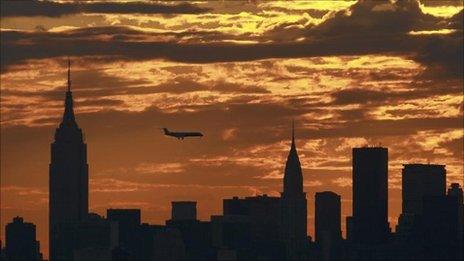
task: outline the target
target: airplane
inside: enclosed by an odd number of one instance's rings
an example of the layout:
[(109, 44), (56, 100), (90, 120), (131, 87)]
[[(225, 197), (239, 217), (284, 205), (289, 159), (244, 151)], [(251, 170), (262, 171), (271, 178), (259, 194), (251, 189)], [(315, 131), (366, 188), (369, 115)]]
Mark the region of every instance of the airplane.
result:
[(170, 136), (174, 137), (178, 139), (182, 139), (182, 140), (186, 137), (203, 137), (203, 134), (200, 132), (172, 132), (170, 131), (166, 128), (162, 128), (164, 131), (164, 135), (169, 136)]

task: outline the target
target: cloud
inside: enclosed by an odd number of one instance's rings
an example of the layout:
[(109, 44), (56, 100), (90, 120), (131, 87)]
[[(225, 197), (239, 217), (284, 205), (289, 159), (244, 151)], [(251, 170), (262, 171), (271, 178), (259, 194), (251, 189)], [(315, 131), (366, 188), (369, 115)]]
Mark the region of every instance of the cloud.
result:
[(146, 163), (142, 163), (137, 166), (136, 165), (135, 171), (142, 174), (146, 174), (155, 175), (161, 173), (179, 173), (185, 171), (185, 166), (180, 163), (175, 162), (171, 163), (164, 163), (160, 164)]
[(108, 56), (115, 60), (138, 60), (163, 59), (180, 62), (191, 63), (202, 63), (248, 61), (271, 58), (313, 57), (317, 56), (365, 54), (394, 52), (401, 53), (407, 53), (421, 45), (429, 39), (433, 39), (434, 36), (421, 37), (407, 36), (403, 38), (382, 39), (354, 39), (345, 44), (341, 44), (340, 39), (323, 39), (315, 41), (296, 43), (255, 44), (245, 45), (226, 43), (193, 43), (187, 44), (168, 42), (140, 42), (97, 39), (77, 37), (73, 32), (52, 33), (46, 32), (2, 31), (2, 61), (4, 66), (20, 63), (30, 59), (41, 59), (66, 56)]
[(49, 192), (42, 188), (25, 187), (15, 186), (9, 185), (11, 186), (2, 186), (1, 189), (2, 193), (5, 192), (10, 192), (18, 196), (47, 196)]
[[(359, 37), (372, 44), (377, 45), (372, 39), (377, 39), (386, 44), (398, 44), (398, 50), (407, 50), (414, 54), (414, 59), (429, 67), (428, 76), (436, 77), (436, 73), (454, 76), (458, 78), (463, 76), (463, 60), (462, 11), (447, 20), (423, 13), (417, 1), (413, 0), (392, 2), (388, 0), (383, 1), (361, 0), (346, 10), (340, 11), (324, 22), (308, 30), (308, 37), (325, 38), (336, 38), (342, 43), (349, 45), (355, 43), (351, 39)], [(421, 35), (414, 39), (417, 43), (417, 50), (410, 50), (404, 42), (408, 37), (404, 35), (412, 31), (437, 30), (442, 28), (451, 28), (460, 29), (456, 32), (437, 37), (427, 38)]]
[(396, 35), (412, 31), (432, 29), (438, 28), (438, 23), (441, 19), (430, 15), (424, 14), (420, 8), (419, 3), (415, 0), (398, 1), (380, 0), (360, 0), (346, 10), (339, 11), (330, 18), (316, 27), (312, 28), (309, 33), (313, 33), (320, 35), (334, 37), (334, 36), (359, 35), (364, 38), (370, 38), (374, 36), (382, 36), (396, 34)]
[[(318, 25), (309, 24), (305, 26), (300, 22), (284, 22), (273, 25), (260, 36), (252, 36), (263, 43), (243, 45), (231, 42), (222, 42), (228, 40), (238, 41), (248, 39), (251, 35), (229, 35), (213, 30), (186, 30), (182, 31), (152, 30), (131, 26), (109, 26), (82, 28), (58, 32), (50, 32), (2, 31), (2, 72), (8, 70), (11, 65), (21, 63), (31, 59), (44, 59), (53, 57), (74, 56), (102, 57), (113, 60), (140, 60), (161, 59), (189, 63), (204, 63), (246, 61), (273, 58), (312, 57), (334, 55), (357, 55), (379, 53), (395, 53), (401, 55), (407, 55), (429, 67), (426, 75), (433, 77), (440, 75), (456, 77), (462, 76), (462, 11), (447, 20), (423, 13), (416, 1), (360, 1), (347, 9), (334, 13)], [(411, 30), (431, 30), (451, 27), (459, 30), (446, 35), (408, 35)], [(302, 36), (306, 36), (302, 42), (294, 42)], [(363, 37), (351, 37), (360, 33)]]
[[(459, 68), (454, 69), (453, 65), (459, 64), (459, 55), (462, 51), (462, 35), (459, 31), (445, 36), (427, 35), (408, 35), (410, 31), (430, 30), (450, 27), (462, 18), (462, 12), (447, 20), (423, 13), (416, 1), (397, 1), (393, 3), (389, 1), (360, 1), (347, 9), (337, 12), (318, 25), (308, 24), (299, 21), (278, 23), (268, 28), (262, 35), (254, 36), (247, 34), (234, 36), (209, 29), (171, 32), (164, 30), (150, 30), (138, 27), (118, 26), (91, 27), (52, 33), (46, 32), (2, 31), (2, 69), (11, 64), (17, 64), (29, 59), (39, 59), (69, 55), (76, 56), (97, 56), (110, 57), (114, 60), (139, 60), (162, 59), (191, 63), (203, 63), (245, 61), (272, 58), (310, 57), (332, 55), (353, 55), (377, 53), (394, 53), (409, 55), (421, 62), (435, 68), (444, 66), (444, 71), (452, 69), (457, 73)], [(262, 43), (245, 45), (222, 41), (229, 40), (237, 41), (249, 39), (259, 39)], [(302, 42), (294, 42), (302, 36), (307, 36)], [(363, 37), (351, 37), (359, 33)], [(444, 52), (444, 56), (437, 55)]]
[(83, 13), (99, 13), (122, 14), (197, 14), (207, 12), (208, 9), (198, 7), (189, 3), (182, 3), (174, 5), (169, 5), (157, 3), (141, 2), (55, 2), (49, 1), (25, 0), (20, 1), (1, 1), (1, 13), (2, 17), (24, 16), (39, 16), (58, 17), (68, 15)]
[(106, 108), (117, 107), (123, 105), (123, 102), (119, 100), (102, 98), (100, 99), (88, 99), (75, 102), (76, 106), (97, 106)]
[(150, 92), (153, 93), (163, 93), (182, 94), (191, 92), (206, 91), (213, 91), (226, 94), (227, 93), (262, 93), (271, 93), (265, 89), (260, 87), (250, 86), (245, 86), (222, 80), (216, 82), (208, 83), (198, 83), (197, 81), (183, 77), (178, 76), (166, 83), (162, 83), (157, 86), (154, 86)]
[[(408, 35), (409, 29), (426, 28), (426, 26), (404, 25), (392, 30), (389, 26), (375, 28), (385, 23), (377, 20), (375, 14), (371, 14), (368, 18), (355, 16), (356, 12), (350, 16), (337, 15), (323, 23), (309, 30), (303, 29), (308, 35), (306, 40), (299, 42), (287, 40), (276, 42), (248, 44), (238, 44), (231, 42), (220, 42), (229, 39), (237, 39), (237, 37), (215, 32), (188, 31), (181, 33), (146, 32), (127, 27), (84, 28), (60, 32), (48, 32), (2, 31), (2, 73), (12, 65), (23, 63), (31, 59), (43, 59), (56, 57), (73, 56), (104, 57), (113, 61), (122, 60), (141, 61), (155, 59), (160, 59), (188, 63), (204, 63), (249, 61), (272, 58), (288, 58), (342, 55), (391, 54), (408, 56), (429, 67), (431, 77), (437, 70), (442, 75), (457, 77), (462, 76), (462, 34), (460, 30), (446, 35)], [(353, 23), (368, 23), (354, 29), (344, 28), (344, 19), (348, 19)], [(352, 34), (362, 33), (364, 37), (352, 37)], [(288, 35), (284, 29), (282, 33)], [(188, 38), (188, 42), (181, 40)]]
[(389, 99), (388, 95), (380, 90), (378, 91), (353, 88), (355, 89), (346, 89), (333, 93), (332, 95), (334, 99), (334, 104), (356, 104), (361, 103), (363, 104), (375, 102), (377, 103), (380, 102), (385, 103), (387, 99)]
[[(412, 100), (425, 99), (432, 97), (437, 97), (447, 95), (452, 95), (461, 93), (462, 89), (459, 82), (449, 81), (438, 84), (434, 84), (428, 83), (426, 84), (418, 82), (413, 82), (413, 86), (407, 86), (408, 89), (397, 91), (394, 89), (384, 89), (380, 86), (376, 86), (372, 89), (358, 87), (356, 88), (348, 88), (337, 91), (330, 94), (332, 100), (331, 104), (336, 105), (346, 105), (357, 104), (362, 105), (363, 112), (367, 112), (366, 109), (381, 105), (393, 105), (395, 110), (402, 109), (396, 105), (398, 105), (398, 103)], [(354, 110), (353, 113), (363, 113)]]
[(448, 28), (454, 29), (458, 29), (462, 30), (464, 26), (464, 9), (461, 10), (461, 11), (454, 15), (446, 21)]
[(375, 120), (365, 119), (358, 121), (353, 121), (338, 125), (331, 128), (323, 128), (316, 130), (305, 131), (305, 134), (309, 137), (317, 138), (324, 137), (379, 137), (405, 135), (415, 133), (420, 130), (458, 129), (462, 127), (463, 118), (459, 117), (453, 118), (441, 117), (439, 118), (417, 118), (398, 120)]
[(222, 134), (222, 139), (227, 140), (233, 139), (237, 134), (238, 129), (236, 128), (230, 128), (225, 130), (224, 130)]
[(464, 158), (464, 138), (462, 137), (454, 139), (453, 139), (442, 142), (440, 145), (441, 146), (445, 148), (452, 153), (453, 157), (457, 158), (455, 159), (460, 159)]
[[(234, 96), (239, 96), (243, 94), (252, 95), (259, 95), (271, 93), (261, 86), (250, 86), (246, 84), (236, 83), (229, 79), (213, 79), (195, 68), (182, 71), (183, 70), (169, 72), (173, 69), (160, 67), (152, 69), (146, 68), (141, 72), (128, 75), (119, 73), (120, 69), (109, 68), (105, 65), (105, 69), (94, 67), (89, 68), (84, 60), (74, 60), (72, 73), (72, 87), (78, 106), (83, 106), (87, 109), (91, 106), (108, 106), (107, 109), (120, 105), (120, 108), (132, 106), (126, 97), (133, 96), (141, 97), (145, 95), (155, 95), (160, 96), (167, 95), (171, 97), (186, 98), (190, 95), (206, 94), (216, 96), (223, 94)], [(13, 76), (8, 78), (19, 85), (2, 90), (3, 108), (23, 110), (32, 105), (10, 100), (14, 97), (26, 100), (34, 100), (42, 102), (46, 102), (50, 107), (61, 108), (65, 83), (64, 69), (57, 67), (57, 74), (48, 73), (39, 75), (35, 82), (40, 82), (48, 87), (44, 90), (18, 87), (24, 83), (18, 78)], [(65, 61), (59, 60), (52, 65), (59, 66)], [(62, 86), (49, 89), (48, 84)], [(145, 106), (149, 106), (148, 102), (141, 102)], [(11, 118), (12, 114), (3, 120)]]
[(323, 185), (323, 184), (324, 183), (319, 180), (312, 180), (310, 181), (305, 181), (303, 184), (304, 187), (319, 187)]
[(352, 185), (352, 179), (350, 178), (344, 177), (340, 177), (330, 181), (334, 184), (335, 184), (340, 187), (351, 187)]
[(423, 64), (427, 66), (428, 71), (425, 73), (425, 77), (442, 78), (449, 78), (450, 76), (458, 79), (462, 79), (464, 70), (464, 63), (463, 40), (462, 29), (459, 33), (460, 36), (454, 37), (439, 37), (431, 40), (419, 48), (418, 54), (415, 59)]
[(462, 8), (462, 0), (444, 0), (440, 1), (432, 0), (420, 0), (419, 2), (427, 6), (461, 6)]

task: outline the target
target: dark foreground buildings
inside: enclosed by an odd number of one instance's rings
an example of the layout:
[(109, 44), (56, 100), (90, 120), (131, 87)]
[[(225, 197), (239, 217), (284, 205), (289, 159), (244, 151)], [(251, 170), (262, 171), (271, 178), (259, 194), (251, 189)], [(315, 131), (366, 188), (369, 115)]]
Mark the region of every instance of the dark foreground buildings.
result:
[[(284, 259), (286, 254), (284, 251), (284, 244), (281, 240), (281, 199), (278, 197), (271, 197), (266, 195), (242, 198), (235, 197), (223, 200), (223, 216), (212, 216), (213, 243), (221, 249), (221, 253), (230, 252), (239, 259)], [(236, 249), (231, 252), (230, 249)]]
[[(319, 192), (315, 194), (315, 242), (307, 234), (307, 200), (303, 185), (303, 175), (295, 142), (294, 127), (283, 180), (283, 191), (280, 197), (261, 195), (249, 197), (224, 199), (222, 215), (211, 216), (210, 221), (200, 221), (197, 217), (197, 204), (193, 201), (172, 201), (171, 218), (163, 225), (143, 224), (141, 209), (108, 209), (105, 217), (88, 212), (88, 168), (82, 131), (78, 126), (74, 117), (69, 64), (68, 67), (68, 89), (66, 93), (64, 115), (51, 146), (50, 181), (50, 260), (310, 260), (462, 260), (463, 216), (463, 192), (459, 184), (452, 184), (446, 192), (446, 170), (444, 165), (418, 164), (405, 164), (402, 175), (403, 183), (403, 206), (396, 233), (391, 233), (388, 221), (388, 148), (374, 147), (354, 148), (352, 157), (353, 165), (353, 216), (347, 218), (347, 239), (341, 237), (341, 196), (329, 191)], [(6, 246), (0, 253), (1, 260), (40, 260), (39, 242), (35, 239), (35, 226), (18, 217), (5, 227)]]
[(125, 253), (129, 255), (133, 255), (136, 251), (137, 247), (137, 235), (133, 232), (138, 230), (138, 229), (141, 224), (141, 213), (140, 209), (107, 209), (107, 219), (112, 222), (117, 222), (118, 238), (118, 243), (119, 251)]
[(403, 188), (402, 192), (403, 200), (403, 209), (398, 221), (397, 229), (395, 237), (392, 241), (404, 248), (397, 251), (399, 258), (410, 259), (414, 258), (427, 259), (446, 259), (450, 260), (462, 258), (462, 237), (463, 213), (462, 190), (457, 183), (453, 183), (446, 194), (446, 170), (444, 165), (424, 164), (405, 164), (402, 173), (402, 180)]
[(333, 192), (329, 191), (315, 193), (315, 242), (320, 251), (320, 255), (319, 258), (323, 260), (332, 260), (341, 258), (342, 237), (341, 230), (341, 201), (340, 196)]
[(34, 224), (30, 223), (24, 222), (23, 218), (19, 217), (15, 217), (12, 222), (6, 225), (5, 231), (5, 235), (6, 243), (4, 251), (5, 259), (10, 260), (28, 260), (32, 261), (37, 260), (42, 260), (42, 255), (40, 252), (40, 245), (36, 238), (36, 228)]
[(424, 199), (432, 197), (444, 197), (446, 194), (446, 170), (444, 165), (422, 164), (404, 164), (402, 172), (402, 212), (398, 220), (398, 224), (396, 230), (396, 234), (397, 238), (406, 241), (415, 240), (416, 234), (423, 216), (424, 204)]

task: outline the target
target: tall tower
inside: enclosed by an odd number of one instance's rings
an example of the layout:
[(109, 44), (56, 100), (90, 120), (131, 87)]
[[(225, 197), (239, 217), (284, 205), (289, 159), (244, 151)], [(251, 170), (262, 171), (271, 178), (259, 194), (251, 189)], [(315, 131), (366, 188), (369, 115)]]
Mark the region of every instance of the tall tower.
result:
[(388, 149), (380, 147), (367, 147), (363, 148), (353, 148), (353, 205), (353, 238), (355, 242), (363, 244), (377, 244), (385, 242), (389, 234), (388, 211)]
[(82, 131), (76, 123), (73, 108), (73, 101), (71, 89), (70, 70), (70, 62), (68, 58), (68, 77), (67, 90), (65, 98), (65, 108), (62, 121), (56, 130), (55, 134), (54, 141), (51, 145), (51, 162), (49, 166), (49, 234), (50, 260), (60, 259), (61, 253), (65, 252), (60, 241), (60, 232), (59, 228), (61, 224), (69, 224), (78, 222), (83, 220), (87, 217), (88, 211), (88, 170), (86, 144), (84, 143)]
[(292, 125), (292, 139), (290, 151), (287, 160), (285, 168), (283, 191), (281, 194), (281, 220), (282, 238), (286, 246), (287, 258), (290, 259), (300, 259), (305, 242), (307, 238), (307, 205), (306, 194), (303, 190), (303, 177), (300, 163), (295, 143), (294, 126), (294, 122)]

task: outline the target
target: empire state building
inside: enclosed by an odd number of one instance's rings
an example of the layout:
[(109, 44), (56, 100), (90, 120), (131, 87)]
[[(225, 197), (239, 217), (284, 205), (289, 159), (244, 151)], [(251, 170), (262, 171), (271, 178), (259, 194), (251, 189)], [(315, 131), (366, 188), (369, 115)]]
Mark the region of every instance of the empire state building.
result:
[(50, 256), (51, 260), (60, 259), (60, 254), (64, 249), (60, 249), (59, 230), (60, 225), (79, 222), (85, 219), (88, 213), (88, 176), (87, 149), (83, 139), (83, 133), (76, 122), (73, 107), (73, 99), (71, 89), (70, 61), (68, 59), (68, 75), (67, 90), (65, 98), (65, 107), (62, 121), (56, 130), (53, 143), (51, 145), (51, 162), (49, 166), (49, 224)]

